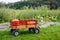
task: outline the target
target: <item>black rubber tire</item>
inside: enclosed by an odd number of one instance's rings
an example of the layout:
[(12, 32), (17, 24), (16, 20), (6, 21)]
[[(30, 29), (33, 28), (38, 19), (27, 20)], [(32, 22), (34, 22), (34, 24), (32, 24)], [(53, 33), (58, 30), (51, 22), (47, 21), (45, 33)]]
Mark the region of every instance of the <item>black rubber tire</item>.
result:
[(13, 34), (14, 36), (18, 36), (19, 34), (19, 32), (18, 31), (14, 31)]
[(29, 32), (31, 32), (31, 28), (29, 28)]
[(33, 30), (33, 28), (29, 28), (29, 32), (32, 32)]
[(11, 32), (15, 31), (15, 29), (11, 29), (10, 32), (13, 33)]
[(33, 29), (34, 33), (38, 34), (39, 33), (39, 29), (38, 28), (34, 28), (34, 31)]
[(11, 33), (15, 36), (17, 36), (21, 33), (17, 30), (15, 30)]

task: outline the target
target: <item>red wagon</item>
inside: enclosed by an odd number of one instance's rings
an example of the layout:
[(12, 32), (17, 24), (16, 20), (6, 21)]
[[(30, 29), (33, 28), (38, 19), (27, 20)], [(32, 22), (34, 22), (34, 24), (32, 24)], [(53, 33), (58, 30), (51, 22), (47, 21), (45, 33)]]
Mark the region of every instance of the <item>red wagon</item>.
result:
[(38, 21), (36, 20), (19, 20), (15, 19), (11, 21), (10, 24), (12, 34), (16, 36), (19, 35), (19, 29), (24, 28), (28, 28), (30, 33), (32, 31), (35, 33), (39, 33), (38, 25)]

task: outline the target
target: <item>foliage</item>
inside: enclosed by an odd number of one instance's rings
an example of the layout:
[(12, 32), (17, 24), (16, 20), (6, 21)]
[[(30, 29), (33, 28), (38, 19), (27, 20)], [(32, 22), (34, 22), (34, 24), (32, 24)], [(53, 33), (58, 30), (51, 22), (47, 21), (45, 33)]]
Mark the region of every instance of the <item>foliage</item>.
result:
[(35, 9), (36, 7), (40, 6), (41, 7), (43, 5), (51, 5), (49, 6), (51, 10), (52, 9), (58, 9), (56, 8), (60, 7), (60, 1), (58, 0), (22, 0), (17, 2), (11, 3), (6, 4), (5, 2), (0, 2), (0, 8), (3, 7), (16, 9), (23, 9), (24, 5), (25, 6), (29, 8), (31, 8), (31, 7)]
[(25, 6), (29, 8), (31, 8), (31, 7), (35, 9), (36, 7), (40, 6), (41, 7), (43, 5), (51, 5), (49, 6), (51, 10), (52, 9), (57, 9), (60, 5), (60, 1), (58, 0), (26, 0), (28, 1), (25, 0), (21, 1), (23, 0), (13, 3), (6, 4), (6, 7), (16, 9), (23, 9), (24, 5)]
[(42, 16), (44, 21), (49, 21), (49, 20), (53, 21), (57, 21), (60, 20), (60, 10), (50, 10), (45, 7), (46, 6), (41, 6), (43, 7), (39, 7), (34, 9), (30, 8), (30, 9), (16, 10), (12, 9), (1, 8), (0, 11), (0, 22), (8, 22), (12, 20), (13, 19), (18, 19), (22, 20), (25, 19), (23, 20), (29, 19), (33, 19), (40, 20), (41, 22), (41, 18)]

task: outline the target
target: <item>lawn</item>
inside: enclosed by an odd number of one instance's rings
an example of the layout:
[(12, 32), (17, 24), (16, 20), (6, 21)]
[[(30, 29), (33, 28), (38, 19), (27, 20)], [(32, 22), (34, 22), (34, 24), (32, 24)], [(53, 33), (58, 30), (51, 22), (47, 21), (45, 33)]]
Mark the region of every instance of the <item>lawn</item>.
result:
[(16, 37), (12, 35), (11, 34), (9, 31), (0, 31), (0, 40), (60, 40), (60, 26), (52, 25), (54, 26), (50, 26), (46, 28), (42, 28), (40, 29), (40, 33), (39, 34), (29, 33), (28, 30), (24, 30), (23, 32), (21, 29), (21, 34), (20, 35)]

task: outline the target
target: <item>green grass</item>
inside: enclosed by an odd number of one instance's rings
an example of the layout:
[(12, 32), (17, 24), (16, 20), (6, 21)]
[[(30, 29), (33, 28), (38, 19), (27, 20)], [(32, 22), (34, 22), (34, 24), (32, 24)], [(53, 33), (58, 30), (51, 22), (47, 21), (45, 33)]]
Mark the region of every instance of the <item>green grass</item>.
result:
[(20, 35), (16, 37), (12, 35), (11, 34), (9, 31), (0, 31), (0, 40), (60, 40), (60, 26), (53, 25), (55, 26), (50, 26), (46, 28), (42, 28), (40, 29), (40, 33), (38, 34), (29, 33), (28, 30), (21, 31), (21, 34)]

